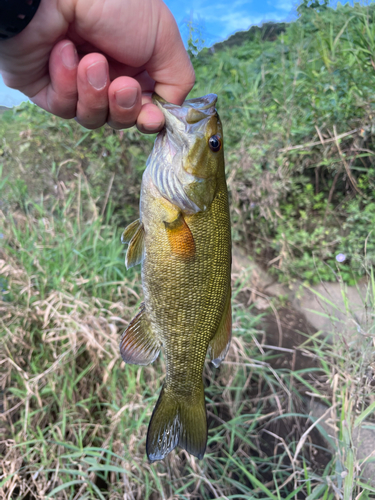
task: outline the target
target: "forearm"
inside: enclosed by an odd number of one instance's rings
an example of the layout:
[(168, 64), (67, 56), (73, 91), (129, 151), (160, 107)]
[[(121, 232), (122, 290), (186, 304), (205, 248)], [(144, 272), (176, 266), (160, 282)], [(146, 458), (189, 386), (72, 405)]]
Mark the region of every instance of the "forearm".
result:
[(0, 40), (10, 38), (21, 32), (29, 23), (33, 17), (39, 6), (41, 0), (0, 0)]

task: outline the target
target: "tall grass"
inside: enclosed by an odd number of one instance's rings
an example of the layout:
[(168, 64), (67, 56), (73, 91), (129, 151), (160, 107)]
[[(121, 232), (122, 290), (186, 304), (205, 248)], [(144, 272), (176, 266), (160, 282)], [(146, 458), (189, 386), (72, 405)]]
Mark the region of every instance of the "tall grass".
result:
[[(220, 370), (207, 369), (205, 373), (210, 429), (207, 454), (204, 462), (199, 462), (182, 451), (173, 454), (165, 461), (150, 466), (145, 456), (145, 439), (148, 422), (160, 388), (164, 365), (162, 356), (153, 366), (142, 368), (123, 364), (118, 349), (119, 336), (137, 309), (141, 300), (139, 275), (137, 271), (125, 273), (123, 250), (119, 242), (121, 229), (108, 225), (109, 211), (102, 217), (93, 209), (84, 219), (80, 217), (83, 186), (78, 177), (73, 195), (53, 208), (53, 214), (34, 201), (30, 210), (2, 213), (1, 231), (3, 235), (0, 266), (3, 283), (3, 300), (0, 304), (1, 318), (2, 424), (1, 495), (5, 498), (40, 498), (47, 494), (55, 498), (113, 498), (126, 493), (130, 498), (204, 498), (246, 495), (255, 488), (257, 496), (271, 487), (263, 485), (258, 466), (263, 462), (257, 446), (257, 421), (266, 403), (269, 415), (278, 415), (285, 397), (284, 374), (274, 377), (274, 372), (255, 342), (259, 318), (252, 315), (235, 298), (234, 311), (235, 337), (230, 355)], [(286, 474), (282, 469), (275, 480), (276, 487)], [(241, 279), (234, 287), (235, 297), (240, 293)], [(278, 409), (274, 407), (273, 400), (278, 401)], [(2, 189), (11, 188), (6, 182)]]
[[(329, 340), (317, 334), (295, 349), (316, 360), (314, 367), (296, 370), (292, 364), (274, 363), (286, 350), (269, 344), (261, 327), (261, 317), (249, 305), (249, 273), (245, 270), (233, 275), (234, 303), (234, 339), (228, 356), (220, 369), (206, 368), (204, 373), (209, 423), (208, 448), (204, 460), (200, 461), (178, 449), (161, 462), (149, 464), (145, 455), (145, 441), (148, 422), (160, 388), (164, 370), (163, 356), (150, 367), (125, 366), (119, 355), (118, 338), (139, 306), (141, 299), (139, 271), (125, 272), (123, 247), (119, 244), (121, 228), (109, 223), (111, 204), (103, 217), (96, 208), (81, 210), (82, 191), (90, 189), (77, 178), (74, 195), (54, 207), (53, 214), (40, 204), (35, 204), (27, 211), (2, 212), (0, 230), (3, 235), (0, 260), (3, 299), (0, 303), (1, 341), (0, 367), (2, 389), (0, 485), (1, 498), (129, 498), (140, 499), (167, 498), (265, 498), (269, 499), (316, 498), (372, 498), (374, 485), (359, 474), (364, 458), (358, 458), (353, 440), (357, 428), (370, 427), (374, 404), (368, 367), (373, 363), (373, 287), (368, 292), (368, 326), (353, 328), (365, 343), (339, 335)], [(317, 417), (309, 414), (308, 400), (312, 396), (325, 404), (328, 421), (315, 422)], [(349, 306), (347, 328), (353, 324)], [(1, 189), (11, 189), (6, 181)]]
[(367, 284), (364, 300), (365, 320), (359, 322), (343, 288), (345, 308), (343, 320), (330, 313), (332, 332), (299, 333), (289, 348), (272, 340), (262, 316), (272, 314), (281, 301), (270, 299), (272, 310), (261, 313), (252, 306), (254, 287), (250, 269), (233, 273), (234, 335), (230, 352), (219, 370), (207, 365), (204, 374), (209, 425), (208, 450), (201, 462), (178, 448), (163, 461), (149, 465), (145, 453), (146, 429), (164, 377), (163, 355), (150, 367), (125, 366), (119, 355), (118, 340), (142, 301), (139, 270), (125, 271), (120, 235), (123, 227), (137, 217), (140, 178), (152, 141), (134, 132), (90, 131), (50, 116), (29, 105), (2, 115), (0, 124), (0, 498), (125, 499), (324, 499), (375, 498), (375, 485), (371, 475), (372, 452), (365, 449), (374, 429), (374, 327), (375, 293), (371, 234), (374, 210), (373, 195), (373, 8), (357, 6), (303, 16), (275, 41), (262, 39), (262, 32), (238, 47), (201, 53), (194, 59), (198, 80), (194, 95), (217, 91), (226, 132), (225, 141), (232, 212), (234, 240), (275, 269), (281, 279), (327, 279), (327, 263), (336, 270), (335, 252), (346, 252), (348, 259), (337, 267), (336, 280), (353, 283), (361, 275)]
[[(374, 213), (374, 92), (375, 79), (374, 62), (374, 3), (367, 6), (338, 4), (337, 9), (305, 9), (297, 21), (290, 24), (278, 37), (269, 39), (269, 25), (255, 33), (242, 34), (242, 44), (232, 46), (231, 41), (200, 52), (194, 59), (197, 75), (196, 96), (215, 90), (219, 95), (219, 111), (226, 127), (225, 141), (235, 240), (246, 245), (249, 251), (285, 282), (301, 278), (312, 283), (319, 282), (315, 267), (326, 281), (333, 278), (325, 263), (335, 267), (335, 256), (342, 252), (349, 257), (341, 266), (343, 279), (352, 285), (362, 274), (361, 263), (364, 257), (364, 242), (375, 222)], [(374, 240), (370, 237), (366, 258), (375, 263)]]
[[(276, 30), (260, 29), (236, 37), (237, 44), (225, 43), (192, 55), (197, 78), (192, 97), (215, 91), (219, 95), (218, 108), (224, 125), (226, 160), (232, 211), (233, 237), (283, 281), (302, 278), (311, 283), (317, 282), (316, 265), (323, 279), (329, 280), (333, 278), (326, 265), (334, 266), (337, 253), (347, 254), (347, 260), (340, 264), (343, 280), (353, 285), (362, 275), (365, 241), (375, 221), (374, 187), (375, 183), (374, 150), (374, 97), (375, 77), (374, 26), (375, 6), (371, 3), (367, 6), (345, 4), (334, 9), (305, 9), (297, 21)], [(0, 158), (6, 174), (11, 174), (14, 182), (8, 197), (16, 204), (22, 204), (27, 192), (33, 197), (43, 191), (45, 196), (62, 197), (79, 164), (90, 185), (93, 198), (101, 211), (110, 180), (113, 176), (112, 197), (115, 213), (125, 222), (136, 214), (141, 175), (153, 138), (142, 136), (134, 131), (116, 132), (105, 129), (87, 132), (76, 125), (44, 114), (28, 105), (7, 115), (0, 121)], [(373, 235), (367, 241), (367, 260), (374, 265), (375, 245)]]

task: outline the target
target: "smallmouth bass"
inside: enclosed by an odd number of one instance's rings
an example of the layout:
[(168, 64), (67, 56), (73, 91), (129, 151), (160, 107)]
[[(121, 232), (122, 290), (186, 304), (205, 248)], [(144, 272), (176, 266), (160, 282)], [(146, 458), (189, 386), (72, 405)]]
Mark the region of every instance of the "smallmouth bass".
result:
[(197, 457), (203, 458), (207, 440), (207, 422), (202, 374), (207, 352), (214, 366), (218, 367), (228, 351), (231, 337), (231, 239), (228, 197), (225, 175), (222, 126), (215, 107), (218, 96), (213, 94), (185, 101), (182, 106), (173, 105), (154, 94), (153, 99), (165, 116), (165, 127), (157, 136), (142, 179), (139, 219), (128, 226), (122, 236), (122, 242), (129, 244), (125, 260), (127, 269), (141, 262), (144, 300), (139, 311), (121, 337), (120, 350), (123, 360), (128, 363), (147, 365), (155, 361), (163, 345), (166, 362), (166, 377), (149, 425), (146, 446), (147, 455), (150, 461), (161, 460), (178, 445)]

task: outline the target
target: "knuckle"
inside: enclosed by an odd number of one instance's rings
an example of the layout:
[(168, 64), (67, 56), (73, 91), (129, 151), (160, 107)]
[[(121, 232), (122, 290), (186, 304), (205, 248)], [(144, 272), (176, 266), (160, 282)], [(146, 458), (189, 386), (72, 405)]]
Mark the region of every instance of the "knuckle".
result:
[(135, 125), (135, 121), (129, 122), (122, 122), (111, 119), (107, 121), (107, 124), (112, 128), (116, 130), (118, 130), (130, 128), (134, 126)]
[(92, 130), (97, 129), (95, 128), (99, 128), (105, 123), (91, 123), (83, 121), (77, 118), (77, 120), (76, 121), (82, 126), (87, 129)]
[(79, 124), (88, 129), (95, 129), (100, 127), (106, 123), (106, 119), (101, 117), (95, 116), (82, 116), (82, 115), (78, 113), (76, 117), (76, 120)]

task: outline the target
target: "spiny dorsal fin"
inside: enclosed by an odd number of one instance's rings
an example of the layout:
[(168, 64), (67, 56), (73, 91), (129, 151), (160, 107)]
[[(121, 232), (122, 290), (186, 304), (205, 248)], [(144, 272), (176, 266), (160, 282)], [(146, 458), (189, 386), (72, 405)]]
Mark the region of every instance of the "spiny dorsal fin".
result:
[(140, 219), (136, 220), (126, 227), (122, 234), (121, 238), (121, 242), (124, 244), (128, 244), (131, 240), (135, 234), (141, 224)]
[(193, 236), (189, 227), (185, 221), (181, 212), (179, 214), (176, 220), (172, 222), (164, 222), (167, 232), (169, 242), (171, 248), (172, 254), (184, 259), (192, 258), (195, 254), (195, 244)]
[[(132, 223), (123, 233), (124, 240), (129, 238), (128, 237), (132, 234), (127, 251), (125, 261), (126, 268), (128, 269), (142, 262), (144, 253), (144, 229), (143, 224), (138, 221), (134, 222), (138, 222), (138, 226), (130, 227), (136, 223)], [(125, 233), (129, 230), (127, 234)]]
[(229, 288), (226, 301), (224, 308), (223, 315), (221, 320), (217, 331), (210, 343), (208, 351), (212, 362), (215, 367), (219, 366), (225, 357), (228, 351), (230, 345), (232, 330), (231, 298), (231, 289)]
[(123, 359), (126, 363), (141, 365), (147, 365), (153, 362), (158, 356), (160, 351), (161, 343), (155, 336), (151, 328), (150, 322), (147, 316), (144, 305), (142, 304), (139, 312), (133, 319), (123, 334), (120, 341), (120, 352)]

